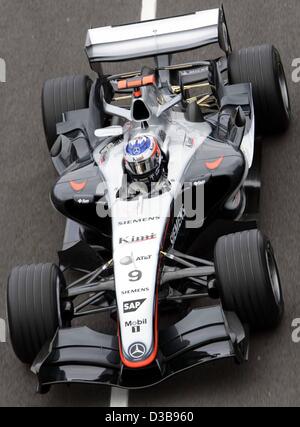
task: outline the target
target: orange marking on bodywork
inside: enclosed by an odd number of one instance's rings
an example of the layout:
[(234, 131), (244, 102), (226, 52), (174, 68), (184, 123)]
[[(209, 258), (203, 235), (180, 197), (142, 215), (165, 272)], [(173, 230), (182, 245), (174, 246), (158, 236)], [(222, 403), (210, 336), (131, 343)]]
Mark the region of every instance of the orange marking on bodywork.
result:
[(222, 163), (224, 159), (224, 156), (212, 162), (206, 162), (206, 167), (210, 170), (215, 170), (219, 168)]
[(137, 88), (142, 86), (142, 79), (137, 79), (139, 80), (135, 80), (129, 81), (127, 83), (127, 87), (130, 88)]
[(123, 81), (119, 81), (118, 84), (118, 89), (121, 90), (127, 89), (127, 80), (121, 80)]
[(87, 185), (87, 181), (81, 182), (72, 181), (69, 183), (71, 187), (74, 191), (79, 192), (83, 190), (84, 190)]
[(150, 76), (145, 76), (141, 78), (134, 79), (120, 80), (118, 83), (118, 90), (133, 89), (134, 89), (149, 85), (153, 85), (157, 82), (156, 81), (155, 75), (148, 75)]
[(155, 75), (148, 75), (150, 76), (145, 76), (143, 79), (143, 85), (153, 85), (157, 82), (156, 81)]
[(143, 95), (142, 94), (141, 90), (135, 90), (133, 94), (135, 98), (139, 98)]

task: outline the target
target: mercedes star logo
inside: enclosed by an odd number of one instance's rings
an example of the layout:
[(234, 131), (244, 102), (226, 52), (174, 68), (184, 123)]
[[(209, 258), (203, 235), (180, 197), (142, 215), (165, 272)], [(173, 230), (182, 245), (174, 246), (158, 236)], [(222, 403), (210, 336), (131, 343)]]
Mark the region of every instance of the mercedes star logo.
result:
[(139, 359), (145, 356), (147, 350), (145, 345), (141, 343), (134, 343), (129, 349), (129, 355), (134, 359)]

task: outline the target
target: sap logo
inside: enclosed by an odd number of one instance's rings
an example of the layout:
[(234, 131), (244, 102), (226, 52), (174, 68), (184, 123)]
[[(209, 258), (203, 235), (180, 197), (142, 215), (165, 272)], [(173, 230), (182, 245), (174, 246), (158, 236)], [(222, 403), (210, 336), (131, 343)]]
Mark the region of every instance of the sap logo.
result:
[(131, 327), (132, 328), (140, 327), (148, 324), (147, 319), (142, 319), (144, 320), (131, 321), (125, 322), (125, 327), (127, 328)]
[(128, 225), (140, 224), (141, 223), (150, 222), (159, 221), (160, 219), (160, 217), (151, 217), (147, 218), (142, 218), (131, 220), (121, 221), (117, 224), (119, 224), (119, 226)]
[(122, 295), (127, 295), (140, 293), (145, 292), (149, 292), (149, 288), (137, 288), (139, 289), (130, 290), (122, 291)]
[(136, 237), (136, 236), (121, 238), (119, 240), (119, 244), (121, 245), (125, 244), (129, 244), (145, 242), (149, 241), (154, 240), (157, 238), (157, 235), (153, 233), (152, 234), (143, 236), (140, 236)]
[(0, 319), (0, 343), (6, 343), (6, 324), (4, 319)]
[(124, 302), (123, 307), (124, 314), (125, 313), (132, 313), (137, 311), (142, 305), (146, 300), (147, 299), (140, 299), (140, 300)]
[(295, 68), (292, 74), (292, 79), (294, 83), (300, 83), (300, 58), (295, 58), (292, 63), (293, 68)]
[(185, 215), (185, 211), (184, 207), (182, 207), (178, 215), (172, 232), (170, 237), (170, 241), (173, 247), (175, 245), (178, 235), (184, 220)]

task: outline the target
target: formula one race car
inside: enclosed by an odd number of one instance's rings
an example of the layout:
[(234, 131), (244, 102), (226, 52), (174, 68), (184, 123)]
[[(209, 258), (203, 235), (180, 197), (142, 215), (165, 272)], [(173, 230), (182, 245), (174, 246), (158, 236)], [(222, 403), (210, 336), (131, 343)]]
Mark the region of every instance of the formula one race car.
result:
[[(283, 133), (288, 127), (291, 116), (289, 96), (283, 66), (278, 52), (273, 46), (267, 45), (232, 51), (223, 8), (173, 18), (88, 30), (86, 50), (92, 68), (99, 75), (93, 83), (88, 76), (75, 76), (46, 81), (42, 97), (45, 132), (53, 163), (59, 175), (51, 196), (55, 208), (68, 218), (63, 249), (59, 254), (59, 267), (53, 264), (27, 265), (15, 268), (11, 273), (8, 284), (8, 313), (12, 345), (16, 354), (38, 377), (40, 393), (48, 391), (51, 385), (61, 383), (92, 383), (127, 388), (142, 388), (156, 384), (180, 372), (207, 362), (231, 357), (240, 364), (248, 358), (248, 331), (277, 327), (283, 317), (284, 305), (280, 280), (271, 244), (257, 228), (260, 186), (259, 172), (260, 154), (259, 136)], [(177, 64), (173, 54), (218, 43), (224, 54), (218, 59)], [(133, 60), (154, 57), (153, 67), (143, 66), (140, 70), (124, 74), (104, 75), (103, 63)], [(109, 312), (115, 326), (114, 336), (72, 323), (75, 319)]]

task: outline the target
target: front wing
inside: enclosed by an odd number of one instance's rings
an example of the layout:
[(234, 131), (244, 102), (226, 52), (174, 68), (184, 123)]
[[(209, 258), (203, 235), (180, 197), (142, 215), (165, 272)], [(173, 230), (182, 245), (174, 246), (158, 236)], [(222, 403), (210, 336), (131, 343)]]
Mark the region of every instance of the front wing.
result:
[(122, 365), (120, 360), (118, 338), (93, 331), (86, 327), (63, 329), (58, 330), (53, 340), (45, 346), (32, 366), (32, 370), (38, 377), (40, 392), (48, 391), (49, 386), (56, 384), (82, 383), (104, 385), (129, 389), (146, 388), (157, 384), (181, 372), (206, 363), (226, 358), (233, 358), (238, 364), (248, 359), (248, 334), (234, 313), (224, 312), (221, 306), (194, 309), (181, 321), (165, 330), (160, 332), (160, 348), (158, 356), (154, 364), (144, 369), (128, 369)]

